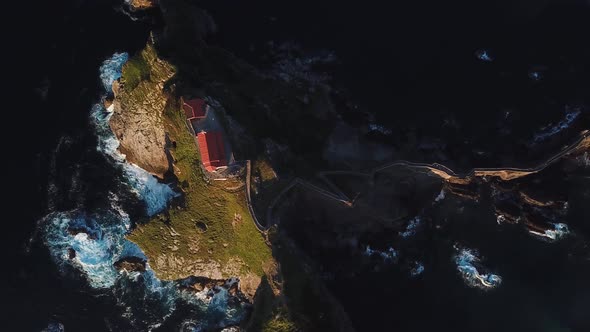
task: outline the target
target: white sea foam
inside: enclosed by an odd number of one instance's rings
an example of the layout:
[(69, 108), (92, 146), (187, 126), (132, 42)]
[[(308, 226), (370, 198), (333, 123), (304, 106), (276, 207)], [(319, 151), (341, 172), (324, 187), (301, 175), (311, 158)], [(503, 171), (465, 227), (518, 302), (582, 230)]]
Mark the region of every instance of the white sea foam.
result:
[(204, 326), (203, 328), (202, 323), (193, 319), (187, 319), (181, 323), (179, 331), (188, 332), (199, 332), (204, 331)]
[(410, 220), (404, 231), (400, 232), (399, 235), (405, 238), (409, 237), (415, 234), (418, 228), (421, 223), (421, 219), (418, 215), (416, 217)]
[(547, 229), (543, 232), (538, 232), (533, 230), (529, 230), (529, 233), (535, 235), (551, 242), (553, 242), (564, 238), (570, 234), (570, 231), (568, 225), (563, 223), (552, 223), (552, 228)]
[(364, 253), (367, 256), (379, 255), (384, 261), (393, 261), (397, 260), (398, 256), (398, 252), (393, 248), (391, 247), (384, 251), (377, 250), (375, 249), (371, 249), (370, 246), (367, 246)]
[(455, 246), (456, 253), (453, 258), (457, 268), (461, 276), (467, 285), (471, 287), (483, 289), (490, 289), (498, 287), (502, 283), (502, 278), (498, 275), (490, 273), (483, 273), (478, 270), (482, 269), (481, 260), (477, 251), (472, 249), (462, 248), (458, 246)]
[(414, 277), (415, 277), (423, 273), (425, 269), (424, 265), (420, 262), (415, 260), (413, 268), (410, 271), (410, 275)]
[(165, 209), (170, 199), (178, 195), (167, 185), (159, 183), (155, 177), (139, 167), (131, 163), (127, 163), (124, 168), (128, 181), (138, 195), (146, 203), (148, 215), (153, 215)]
[(584, 167), (590, 167), (590, 154), (587, 152), (583, 152), (585, 153), (581, 155), (576, 158), (577, 163), (581, 166)]
[[(121, 257), (125, 246), (130, 247), (136, 245), (123, 238), (130, 226), (130, 220), (110, 211), (104, 214), (88, 215), (78, 211), (52, 213), (45, 218), (44, 229), (44, 238), (54, 262), (63, 268), (66, 264), (79, 269), (84, 272), (91, 286), (98, 288), (105, 288), (113, 286), (117, 278), (118, 272), (112, 265)], [(131, 247), (126, 250), (129, 254), (134, 251)], [(74, 255), (70, 258), (71, 250)]]
[(225, 328), (219, 332), (239, 332), (241, 328), (233, 326), (231, 327)]
[(121, 77), (122, 73), (122, 69), (123, 65), (127, 62), (129, 57), (127, 52), (121, 53), (116, 53), (112, 56), (104, 61), (100, 67), (100, 78), (103, 84), (104, 89), (108, 92), (110, 92), (112, 88), (112, 84)]
[(491, 62), (495, 59), (494, 58), (490, 53), (488, 50), (483, 49), (479, 49), (475, 52), (475, 56), (480, 60), (486, 62)]
[(444, 199), (446, 194), (444, 188), (443, 188), (435, 199), (435, 200), (433, 201), (438, 202)]
[[(123, 315), (139, 330), (152, 330), (158, 328), (174, 311), (178, 302), (183, 301), (204, 314), (205, 319), (198, 324), (204, 329), (218, 328), (237, 324), (244, 318), (245, 312), (243, 305), (229, 300), (229, 294), (225, 288), (210, 294), (204, 294), (179, 290), (174, 282), (159, 280), (147, 262), (145, 272), (116, 270), (114, 263), (124, 258), (135, 257), (145, 261), (147, 258), (138, 246), (124, 237), (130, 230), (131, 221), (128, 214), (123, 210), (116, 193), (109, 192), (111, 206), (93, 213), (88, 213), (78, 210), (51, 213), (41, 221), (41, 235), (55, 264), (65, 273), (74, 269), (83, 273), (90, 286), (99, 289), (111, 288), (119, 307), (124, 309)], [(154, 177), (137, 166), (126, 162), (125, 157), (117, 151), (119, 143), (110, 130), (108, 120), (112, 114), (98, 104), (92, 108), (91, 118), (95, 126), (98, 139), (98, 150), (113, 159), (114, 163), (121, 166), (127, 183), (147, 205), (147, 214), (152, 215), (165, 208), (174, 193), (169, 186), (158, 182)], [(104, 88), (108, 91), (115, 79), (119, 78), (122, 66), (127, 59), (127, 54), (120, 53), (105, 61), (100, 70), (100, 75)], [(48, 331), (63, 331), (63, 325), (61, 330), (49, 329)]]
[[(90, 116), (95, 128), (98, 139), (98, 143), (97, 150), (112, 158), (116, 162), (122, 166), (126, 180), (133, 190), (146, 204), (147, 214), (151, 216), (165, 209), (168, 203), (176, 194), (168, 185), (158, 182), (156, 178), (146, 171), (136, 165), (126, 162), (125, 155), (121, 154), (118, 150), (120, 143), (110, 128), (109, 123), (112, 113), (107, 110), (100, 104), (95, 104), (92, 109)], [(103, 85), (106, 91), (110, 91), (113, 82), (120, 77), (122, 68), (128, 57), (126, 53), (118, 53), (106, 60), (100, 68), (100, 74)]]
[(203, 313), (202, 320), (188, 320), (181, 325), (185, 327), (182, 331), (193, 331), (210, 330), (212, 326), (221, 327), (239, 324), (247, 312), (242, 304), (231, 301), (229, 292), (223, 287), (215, 286), (214, 290), (206, 288), (199, 292), (188, 290), (179, 289), (175, 282), (161, 280), (156, 277), (154, 272), (147, 263), (145, 272), (122, 272), (114, 290), (118, 297), (118, 305), (127, 308), (127, 314), (132, 319), (144, 319), (149, 316), (151, 323), (145, 328), (149, 331), (156, 329), (174, 313), (178, 303), (182, 302), (191, 306), (193, 310)]
[(581, 110), (578, 108), (571, 109), (570, 107), (566, 108), (566, 113), (564, 118), (556, 124), (550, 124), (542, 128), (539, 133), (534, 136), (534, 142), (537, 143), (543, 141), (548, 138), (568, 128), (572, 124), (573, 124), (578, 117), (581, 113)]
[(543, 76), (542, 72), (533, 70), (531, 70), (530, 72), (529, 70), (528, 76), (531, 80), (536, 81), (540, 81), (543, 77)]
[(390, 129), (378, 124), (372, 123), (371, 122), (368, 126), (371, 131), (377, 131), (385, 135), (391, 135), (393, 131)]
[(46, 328), (40, 331), (43, 332), (63, 332), (65, 331), (64, 326), (63, 324), (56, 322), (50, 322)]

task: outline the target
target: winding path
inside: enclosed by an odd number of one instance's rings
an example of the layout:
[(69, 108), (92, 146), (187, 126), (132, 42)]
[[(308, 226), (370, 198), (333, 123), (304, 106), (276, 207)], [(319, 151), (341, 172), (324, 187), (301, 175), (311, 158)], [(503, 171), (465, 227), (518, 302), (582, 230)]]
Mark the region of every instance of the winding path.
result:
[(251, 197), (251, 160), (247, 160), (246, 163), (246, 196), (247, 204), (248, 208), (253, 220), (254, 220), (255, 225), (260, 232), (265, 232), (268, 228), (263, 227), (260, 223), (257, 217), (252, 204)]
[(280, 201), (287, 192), (297, 186), (301, 186), (306, 189), (314, 191), (329, 199), (338, 201), (350, 207), (354, 206), (354, 201), (341, 192), (335, 184), (326, 177), (326, 175), (333, 174), (345, 174), (365, 176), (372, 176), (377, 172), (393, 167), (403, 166), (422, 169), (429, 171), (447, 181), (451, 182), (468, 183), (474, 178), (487, 176), (498, 177), (503, 180), (511, 180), (533, 174), (543, 170), (552, 164), (579, 148), (586, 148), (590, 147), (590, 130), (585, 130), (580, 135), (576, 141), (562, 149), (561, 151), (549, 158), (544, 162), (532, 168), (513, 168), (509, 167), (501, 168), (475, 168), (464, 174), (458, 174), (446, 166), (436, 163), (431, 164), (421, 163), (416, 163), (402, 160), (389, 163), (375, 168), (367, 172), (341, 171), (328, 171), (318, 173), (318, 176), (330, 187), (337, 193), (330, 192), (300, 178), (296, 178), (275, 197), (267, 209), (266, 216), (267, 226), (263, 227), (259, 222), (252, 207), (250, 193), (250, 182), (251, 172), (249, 159), (247, 165), (247, 196), (248, 206), (258, 229), (262, 232), (266, 231), (274, 222), (270, 222), (275, 205)]

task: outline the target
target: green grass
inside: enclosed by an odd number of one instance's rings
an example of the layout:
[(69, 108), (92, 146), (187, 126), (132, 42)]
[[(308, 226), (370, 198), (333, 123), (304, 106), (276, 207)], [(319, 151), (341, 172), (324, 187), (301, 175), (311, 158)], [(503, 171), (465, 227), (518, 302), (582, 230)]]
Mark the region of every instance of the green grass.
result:
[[(246, 198), (243, 190), (234, 193), (226, 191), (218, 185), (208, 184), (200, 164), (197, 145), (185, 122), (179, 104), (174, 98), (170, 98), (163, 117), (165, 127), (171, 141), (176, 142), (176, 148), (171, 150), (174, 160), (174, 172), (178, 179), (179, 186), (185, 192), (177, 205), (170, 207), (166, 213), (155, 217), (134, 229), (128, 238), (142, 248), (150, 261), (150, 266), (164, 279), (176, 279), (186, 277), (188, 273), (181, 268), (198, 261), (215, 261), (224, 266), (231, 260), (239, 259), (244, 263), (239, 265), (240, 273), (251, 272), (261, 277), (264, 273), (262, 265), (272, 259), (271, 251), (264, 239), (255, 226), (246, 204)], [(123, 70), (123, 77), (137, 77), (137, 71), (144, 73), (143, 62), (152, 56), (153, 48), (148, 47), (126, 65)], [(158, 269), (157, 259), (161, 254), (185, 260), (180, 268), (172, 268)], [(207, 229), (204, 233), (196, 227), (197, 221), (207, 224)], [(167, 217), (171, 221), (167, 224), (163, 222)], [(236, 214), (242, 217), (236, 221)]]
[(266, 158), (262, 157), (260, 157), (254, 161), (254, 171), (257, 176), (260, 176), (262, 183), (275, 180), (277, 177), (275, 172), (270, 163)]
[(149, 47), (130, 59), (123, 67), (122, 77), (121, 81), (125, 84), (125, 88), (127, 91), (131, 91), (137, 87), (141, 81), (150, 79), (150, 66), (144, 57), (144, 52), (149, 52), (154, 48)]
[[(262, 277), (262, 282), (257, 292), (252, 319), (248, 331), (273, 331), (286, 332), (308, 330), (313, 327), (326, 327), (323, 317), (327, 305), (322, 302), (322, 295), (295, 255), (288, 250), (276, 247), (275, 257), (281, 262), (281, 274), (284, 279), (284, 292), (275, 294), (268, 282), (264, 267), (274, 259), (270, 248), (256, 228), (247, 208), (243, 191), (233, 193), (226, 191), (217, 183), (208, 184), (202, 170), (194, 138), (187, 128), (180, 106), (175, 98), (170, 98), (163, 117), (169, 139), (177, 144), (171, 152), (174, 159), (174, 172), (184, 196), (164, 213), (135, 228), (127, 237), (139, 245), (148, 257), (151, 266), (161, 279), (178, 279), (194, 274), (194, 270), (182, 270), (191, 264), (182, 263), (175, 269), (158, 267), (158, 258), (165, 255), (191, 263), (198, 261), (215, 261), (223, 266), (233, 259), (240, 259), (243, 263), (239, 268), (239, 273), (245, 274), (250, 272)], [(156, 88), (155, 82), (167, 72), (168, 68), (153, 61), (157, 55), (153, 47), (149, 46), (130, 61), (123, 69), (124, 90), (141, 92), (145, 89)], [(256, 171), (260, 173), (263, 183), (268, 182), (269, 186), (277, 190), (287, 183), (287, 179), (271, 180), (274, 176), (269, 173), (269, 165), (256, 165)], [(278, 117), (255, 122), (259, 129), (273, 125)], [(226, 106), (243, 105), (241, 100), (228, 101), (232, 96), (220, 96)], [(196, 221), (207, 224), (207, 229), (204, 233), (196, 227)], [(232, 110), (240, 115), (244, 110), (244, 106)], [(236, 214), (241, 215), (241, 222), (233, 222)], [(226, 272), (222, 277), (236, 276)], [(134, 88), (141, 84), (140, 90)]]

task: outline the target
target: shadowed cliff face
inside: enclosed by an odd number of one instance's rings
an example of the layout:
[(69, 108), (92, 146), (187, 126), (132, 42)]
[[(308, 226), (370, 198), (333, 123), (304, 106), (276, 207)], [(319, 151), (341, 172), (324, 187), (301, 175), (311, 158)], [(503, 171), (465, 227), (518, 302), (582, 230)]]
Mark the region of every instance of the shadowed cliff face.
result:
[[(430, 330), (429, 324), (417, 322), (425, 315), (449, 327), (464, 329), (463, 325), (448, 320), (447, 315), (469, 314), (476, 318), (475, 324), (510, 330), (516, 324), (540, 327), (544, 324), (536, 322), (537, 308), (526, 309), (526, 316), (514, 316), (511, 309), (534, 300), (537, 293), (559, 287), (560, 293), (544, 298), (543, 306), (559, 324), (580, 328), (588, 325), (587, 319), (568, 313), (580, 311), (579, 302), (589, 300), (585, 281), (590, 275), (590, 230), (587, 221), (590, 216), (590, 209), (584, 201), (590, 197), (588, 176), (590, 172), (588, 137), (557, 159), (534, 171), (500, 170), (477, 171), (466, 177), (457, 177), (434, 167), (397, 165), (365, 173), (348, 171), (323, 173), (332, 185), (323, 187), (339, 191), (355, 204), (348, 205), (303, 187), (291, 191), (275, 208), (275, 218), (303, 251), (321, 264), (323, 279), (337, 295), (351, 315), (355, 327), (360, 330), (390, 326), (410, 327), (417, 331)], [(494, 318), (469, 310), (469, 304), (477, 304), (494, 312)], [(400, 314), (394, 323), (374, 316), (391, 310)], [(373, 284), (378, 284), (380, 294), (391, 301), (375, 300)], [(429, 304), (433, 296), (441, 298), (434, 304)], [(563, 275), (564, 271), (574, 271), (575, 276)], [(380, 305), (366, 305), (367, 301), (374, 301)], [(442, 310), (439, 306), (453, 306), (448, 310)], [(494, 320), (498, 315), (505, 318), (501, 321)], [(550, 278), (539, 276), (546, 273)]]

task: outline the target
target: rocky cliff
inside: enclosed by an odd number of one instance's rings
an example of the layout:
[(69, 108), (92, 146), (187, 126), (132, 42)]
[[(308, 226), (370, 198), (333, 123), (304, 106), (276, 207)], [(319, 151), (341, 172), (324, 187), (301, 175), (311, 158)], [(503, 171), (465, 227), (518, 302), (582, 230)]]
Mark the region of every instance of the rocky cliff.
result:
[(174, 73), (173, 67), (166, 62), (159, 59), (153, 47), (149, 45), (139, 55), (126, 64), (121, 82), (115, 82), (113, 89), (115, 95), (113, 115), (110, 121), (111, 128), (120, 142), (119, 151), (126, 155), (127, 160), (137, 165), (162, 179), (165, 173), (170, 169), (170, 163), (165, 131), (162, 116), (167, 100), (163, 88), (165, 83)]
[[(195, 276), (220, 281), (230, 278), (239, 278), (239, 290), (247, 299), (252, 300), (267, 268), (273, 262), (270, 249), (256, 228), (247, 208), (243, 192), (235, 192), (207, 182), (200, 166), (198, 150), (193, 136), (189, 130), (177, 96), (165, 87), (175, 73), (174, 67), (159, 56), (151, 42), (141, 52), (130, 58), (123, 68), (121, 79), (113, 84), (114, 100), (104, 106), (112, 106), (113, 114), (110, 120), (110, 127), (120, 142), (119, 151), (126, 155), (127, 160), (161, 178), (168, 175), (180, 184), (183, 204), (171, 206), (164, 214), (154, 217), (147, 223), (137, 226), (127, 237), (142, 248), (158, 278), (166, 280), (178, 280)], [(122, 261), (121, 266), (140, 267)], [(199, 228), (199, 224), (206, 225), (205, 229)]]

